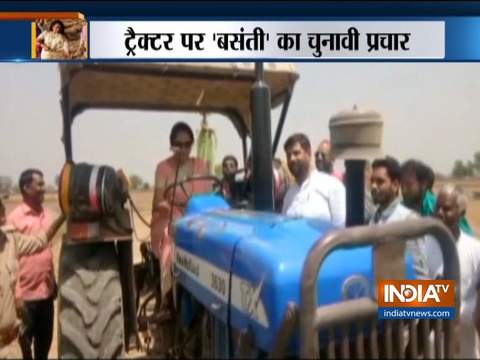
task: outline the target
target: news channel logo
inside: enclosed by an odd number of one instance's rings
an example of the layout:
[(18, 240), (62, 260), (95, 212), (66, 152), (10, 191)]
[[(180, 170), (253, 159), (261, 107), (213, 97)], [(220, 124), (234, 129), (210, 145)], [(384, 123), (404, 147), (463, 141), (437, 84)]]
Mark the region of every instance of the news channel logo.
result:
[(378, 296), (377, 300), (378, 304), (378, 315), (379, 319), (455, 319), (455, 286), (454, 281), (450, 280), (382, 280), (377, 283)]

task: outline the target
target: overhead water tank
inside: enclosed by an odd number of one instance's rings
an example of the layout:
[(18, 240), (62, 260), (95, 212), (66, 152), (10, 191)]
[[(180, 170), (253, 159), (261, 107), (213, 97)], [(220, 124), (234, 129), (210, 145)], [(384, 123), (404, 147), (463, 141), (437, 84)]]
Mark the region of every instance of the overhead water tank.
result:
[(383, 120), (381, 114), (372, 110), (361, 110), (355, 104), (351, 110), (343, 111), (336, 114), (331, 117), (329, 123), (332, 151), (335, 157), (347, 160), (360, 159), (370, 160), (374, 158), (382, 156), (382, 148)]

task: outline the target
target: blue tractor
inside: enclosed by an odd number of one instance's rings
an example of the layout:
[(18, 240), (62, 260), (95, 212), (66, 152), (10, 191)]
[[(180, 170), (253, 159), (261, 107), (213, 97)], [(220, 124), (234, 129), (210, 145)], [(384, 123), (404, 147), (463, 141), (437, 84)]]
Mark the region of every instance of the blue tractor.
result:
[[(455, 352), (456, 340), (453, 321), (378, 321), (376, 282), (380, 279), (415, 279), (410, 258), (405, 255), (405, 240), (431, 233), (439, 240), (445, 261), (445, 278), (459, 281), (459, 269), (454, 242), (444, 226), (432, 219), (415, 220), (379, 226), (363, 227), (363, 163), (361, 159), (346, 163), (347, 205), (347, 229), (341, 229), (320, 220), (287, 218), (273, 211), (272, 155), (276, 151), (295, 83), (299, 77), (291, 64), (169, 64), (101, 64), (61, 65), (64, 126), (63, 139), (67, 160), (61, 175), (59, 195), (61, 208), (68, 216), (67, 234), (64, 238), (60, 266), (59, 356), (85, 358), (122, 356), (135, 340), (137, 329), (132, 257), (132, 225), (127, 208), (128, 190), (121, 176), (109, 167), (73, 163), (71, 124), (76, 115), (86, 108), (115, 108), (215, 112), (223, 114), (232, 120), (242, 139), (244, 162), (249, 151), (253, 161), (252, 196), (227, 201), (217, 192), (192, 196), (183, 217), (175, 223), (175, 259), (174, 272), (179, 334), (169, 355), (215, 358), (312, 358), (413, 357), (452, 356)], [(283, 106), (273, 142), (271, 138), (270, 110), (279, 105)], [(195, 345), (191, 353), (186, 350), (193, 337)], [(434, 347), (427, 346), (432, 335)], [(344, 138), (341, 146), (349, 146)]]

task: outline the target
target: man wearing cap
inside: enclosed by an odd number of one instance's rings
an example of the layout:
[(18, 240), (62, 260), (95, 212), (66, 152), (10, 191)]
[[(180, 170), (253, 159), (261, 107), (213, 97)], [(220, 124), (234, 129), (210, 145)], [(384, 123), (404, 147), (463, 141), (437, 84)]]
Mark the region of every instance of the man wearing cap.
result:
[(311, 156), (312, 154), (310, 141), (306, 135), (301, 133), (297, 133), (289, 137), (284, 144), (284, 149), (286, 153), (287, 165), (295, 180), (290, 186), (285, 196), (282, 209), (282, 213), (288, 216), (321, 219), (328, 221), (337, 226), (344, 226), (346, 215), (346, 195), (345, 188), (342, 182), (336, 178), (326, 173), (317, 171), (313, 166)]

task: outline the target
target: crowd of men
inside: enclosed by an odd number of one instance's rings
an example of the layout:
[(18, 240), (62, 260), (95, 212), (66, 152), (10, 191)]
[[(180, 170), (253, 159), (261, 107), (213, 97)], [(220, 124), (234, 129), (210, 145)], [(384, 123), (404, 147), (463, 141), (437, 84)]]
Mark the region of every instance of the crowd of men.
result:
[[(433, 191), (435, 179), (433, 170), (422, 161), (411, 159), (401, 164), (393, 157), (388, 156), (374, 160), (366, 166), (365, 224), (373, 225), (418, 218), (424, 216), (433, 216), (442, 221), (451, 232), (456, 241), (460, 264), (461, 286), (460, 323), (460, 358), (480, 358), (478, 346), (478, 334), (480, 334), (480, 306), (478, 293), (480, 288), (480, 243), (475, 237), (466, 217), (467, 207), (466, 197), (461, 189), (451, 184), (443, 185), (436, 196)], [(287, 166), (293, 178), (282, 200), (283, 206), (276, 209), (287, 216), (322, 219), (340, 227), (346, 226), (346, 190), (344, 184), (344, 175), (336, 170), (329, 140), (322, 141), (314, 154), (309, 138), (304, 134), (298, 133), (290, 136), (284, 145)], [(413, 259), (414, 272), (417, 279), (434, 279), (441, 278), (443, 271), (442, 256), (438, 243), (433, 237), (427, 237), (407, 241), (407, 252)], [(230, 178), (236, 169), (226, 166), (233, 157), (227, 156), (223, 163), (223, 170)], [(276, 181), (278, 173), (273, 172)]]
[[(43, 206), (45, 192), (43, 176), (40, 170), (28, 169), (21, 174), (19, 184), (23, 200), (7, 217), (0, 201), (0, 332), (0, 358), (9, 357), (8, 353), (3, 352), (17, 337), (24, 359), (46, 359), (51, 345), (53, 332), (54, 302), (57, 292), (50, 241), (64, 220), (63, 215), (54, 220), (49, 210)], [(480, 245), (466, 219), (467, 203), (465, 196), (459, 188), (449, 184), (441, 188), (436, 196), (433, 191), (434, 173), (430, 167), (418, 160), (409, 160), (401, 165), (395, 158), (389, 156), (373, 160), (366, 168), (365, 224), (374, 225), (427, 216), (433, 216), (441, 220), (451, 232), (456, 241), (460, 261), (461, 285), (460, 324), (461, 358), (479, 358), (477, 339), (480, 332), (480, 311), (478, 291), (480, 283)], [(274, 174), (275, 208), (286, 216), (322, 219), (338, 227), (346, 226), (346, 193), (343, 174), (336, 171), (329, 141), (322, 141), (314, 154), (309, 138), (304, 134), (298, 133), (290, 136), (284, 144), (284, 149), (289, 175), (284, 174), (280, 160), (275, 160), (273, 166)], [(426, 237), (419, 239), (412, 239), (407, 242), (407, 251), (413, 258), (416, 277), (420, 279), (440, 278), (443, 273), (442, 256), (435, 239)], [(227, 198), (232, 197), (235, 190), (231, 186), (239, 170), (237, 158), (230, 155), (223, 158), (222, 167), (224, 180), (223, 195)], [(246, 179), (250, 176), (249, 166), (247, 162)]]

